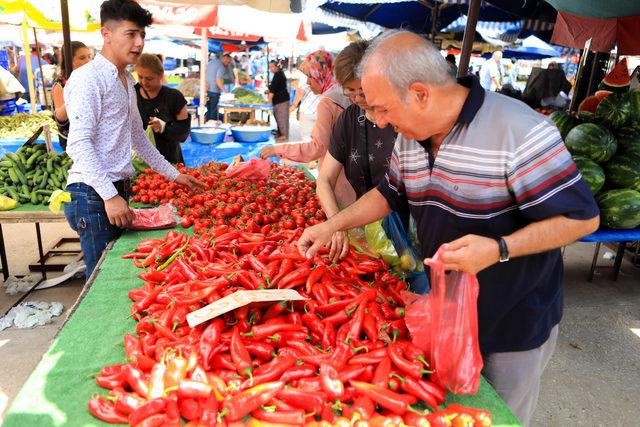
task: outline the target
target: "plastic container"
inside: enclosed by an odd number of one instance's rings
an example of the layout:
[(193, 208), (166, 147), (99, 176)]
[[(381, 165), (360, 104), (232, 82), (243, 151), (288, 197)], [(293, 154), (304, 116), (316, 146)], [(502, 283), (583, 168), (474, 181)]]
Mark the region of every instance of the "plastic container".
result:
[(202, 127), (193, 127), (190, 134), (192, 141), (202, 144), (214, 144), (223, 142), (226, 134), (226, 130), (221, 128), (201, 126)]
[(265, 142), (269, 140), (271, 136), (272, 132), (271, 128), (267, 126), (238, 126), (236, 127), (232, 127), (231, 130), (234, 140), (237, 142), (255, 143), (256, 142)]

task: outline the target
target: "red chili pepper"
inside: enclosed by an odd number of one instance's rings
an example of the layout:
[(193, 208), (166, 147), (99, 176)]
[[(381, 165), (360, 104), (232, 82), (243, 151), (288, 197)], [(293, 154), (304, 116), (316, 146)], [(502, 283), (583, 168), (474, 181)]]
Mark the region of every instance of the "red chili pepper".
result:
[(139, 369), (135, 367), (131, 364), (126, 364), (122, 369), (124, 376), (125, 380), (133, 390), (137, 393), (142, 397), (146, 397), (149, 391), (149, 387), (145, 381), (143, 372)]
[(276, 382), (264, 383), (251, 388), (227, 399), (223, 403), (223, 408), (227, 411), (225, 417), (230, 421), (234, 421), (240, 419), (246, 415), (266, 404), (277, 394), (283, 390), (284, 384), (281, 380)]
[(360, 335), (362, 331), (366, 304), (362, 304), (358, 306), (355, 312), (353, 319), (352, 319), (347, 331), (346, 340), (351, 341), (351, 342), (360, 338)]
[(260, 409), (255, 409), (251, 414), (259, 420), (271, 423), (295, 425), (305, 425), (305, 412), (302, 410), (292, 410), (288, 411), (278, 410), (274, 412), (270, 412)]
[(328, 364), (321, 364), (319, 374), (320, 372), (320, 379), (321, 385), (323, 389), (327, 394), (331, 400), (337, 399), (343, 396), (344, 390), (344, 386), (341, 379), (338, 374), (338, 373), (334, 367)]
[(115, 397), (115, 402), (114, 404), (116, 412), (123, 414), (128, 415), (132, 413), (146, 402), (146, 400), (133, 393), (127, 393), (122, 389), (117, 390), (113, 390), (109, 395)]
[(268, 324), (256, 325), (251, 328), (251, 332), (245, 335), (252, 337), (257, 340), (262, 340), (268, 337), (276, 334), (283, 331), (301, 331), (303, 326), (289, 323), (283, 323), (281, 324)]
[(333, 351), (331, 363), (338, 372), (342, 371), (348, 360), (352, 357), (354, 353), (352, 348), (348, 344), (341, 342), (337, 342), (335, 350)]
[(100, 396), (97, 396), (89, 400), (88, 405), (89, 412), (95, 417), (107, 423), (122, 424), (126, 424), (128, 420), (126, 415), (117, 412), (113, 403), (106, 399)]
[(209, 384), (202, 382), (192, 380), (188, 379), (184, 379), (180, 381), (178, 391), (178, 397), (183, 398), (206, 399), (212, 391), (213, 387)]
[(404, 358), (401, 347), (394, 344), (395, 343), (390, 343), (387, 349), (388, 354), (392, 361), (395, 366), (401, 371), (408, 375), (413, 377), (417, 379), (421, 378), (424, 373), (430, 373), (430, 371), (424, 370), (422, 364), (418, 362), (412, 362)]
[(302, 354), (310, 355), (319, 354), (321, 353), (320, 350), (305, 340), (288, 339), (284, 341), (288, 346), (298, 351)]
[[(361, 376), (367, 371), (367, 367), (363, 366), (354, 366), (356, 367), (351, 367), (347, 369), (340, 372), (339, 377), (344, 384), (353, 379), (357, 379)], [(361, 378), (360, 381), (364, 381)]]
[(155, 321), (153, 325), (159, 336), (164, 337), (171, 341), (172, 342), (174, 342), (178, 340), (178, 338), (172, 330), (168, 327), (163, 324), (159, 321)]
[(243, 376), (247, 377), (251, 377), (252, 373), (252, 364), (251, 357), (244, 344), (237, 328), (234, 328), (230, 346), (230, 354), (238, 373)]
[(325, 305), (321, 305), (316, 308), (316, 313), (324, 317), (331, 315), (345, 309), (351, 304), (353, 300), (343, 300), (338, 302), (330, 303)]
[(165, 385), (164, 378), (167, 368), (167, 366), (163, 363), (158, 363), (153, 366), (151, 372), (148, 387), (148, 393), (145, 397), (149, 400), (157, 398), (161, 398), (165, 396)]
[(312, 287), (315, 283), (319, 281), (326, 272), (327, 271), (327, 267), (323, 265), (318, 265), (310, 272), (307, 278), (305, 285), (305, 289), (308, 294), (312, 291)]
[(155, 399), (149, 400), (129, 415), (128, 419), (128, 423), (133, 426), (136, 426), (146, 419), (156, 414), (163, 412), (167, 408), (167, 403), (171, 400), (164, 398)]
[(292, 347), (290, 344), (291, 341), (304, 342), (310, 345), (309, 343), (305, 341), (308, 337), (308, 332), (300, 331), (282, 331), (268, 337), (267, 338), (278, 347), (288, 345)]
[(210, 365), (212, 369), (220, 369), (231, 370), (236, 371), (236, 367), (232, 360), (231, 356), (228, 354), (217, 353), (213, 357)]
[(311, 312), (307, 312), (301, 316), (301, 319), (305, 326), (306, 326), (313, 332), (315, 332), (321, 335), (324, 334), (326, 325), (318, 318), (316, 314)]
[(284, 374), (296, 364), (296, 359), (291, 356), (276, 356), (268, 363), (260, 366), (255, 372), (253, 379), (245, 381), (243, 387), (264, 383), (281, 379)]
[(277, 287), (281, 289), (289, 289), (295, 287), (294, 284), (303, 283), (309, 275), (311, 271), (310, 266), (306, 266), (302, 267), (299, 267), (285, 276), (280, 279), (277, 283)]
[(406, 396), (378, 386), (358, 381), (351, 380), (351, 384), (362, 394), (370, 398), (380, 405), (396, 414), (404, 414), (406, 411), (410, 403)]
[(304, 364), (302, 365), (292, 366), (283, 373), (280, 378), (283, 382), (287, 383), (306, 378), (314, 377), (317, 372), (317, 368), (309, 364)]
[(349, 359), (348, 364), (355, 365), (361, 365), (378, 364), (387, 356), (387, 352), (386, 348), (382, 347), (374, 350), (370, 350), (370, 351), (366, 353), (358, 354)]
[(245, 346), (249, 354), (264, 360), (270, 360), (275, 350), (273, 346), (265, 342), (257, 341), (246, 341)]
[(325, 306), (329, 304), (329, 300), (326, 289), (324, 285), (320, 283), (315, 283), (311, 289), (311, 293), (316, 301), (322, 306)]
[(179, 385), (182, 380), (186, 378), (189, 367), (188, 364), (190, 363), (184, 357), (178, 356), (174, 356), (168, 360), (167, 365), (167, 370), (165, 374), (165, 388), (171, 388)]
[(224, 319), (218, 318), (214, 318), (204, 331), (200, 339), (199, 350), (202, 362), (206, 370), (210, 370), (209, 360), (211, 359), (213, 350), (216, 348), (220, 340), (220, 337), (225, 327)]
[(322, 346), (324, 350), (327, 350), (334, 347), (336, 343), (336, 334), (335, 330), (331, 321), (325, 321), (324, 326), (324, 332), (322, 336)]
[(392, 362), (388, 355), (386, 355), (378, 365), (374, 373), (372, 384), (376, 385), (380, 387), (388, 387), (389, 376), (391, 372)]
[(476, 426), (481, 427), (490, 427), (492, 424), (492, 414), (485, 410), (467, 407), (457, 404), (450, 404), (446, 409), (447, 412), (454, 413), (452, 412), (458, 413), (467, 414), (473, 417)]
[(180, 413), (182, 417), (189, 421), (198, 419), (202, 417), (203, 413), (203, 406), (195, 399), (186, 398), (179, 400), (179, 407)]
[(404, 391), (420, 399), (433, 408), (434, 412), (438, 410), (438, 403), (434, 395), (426, 391), (420, 384), (417, 380), (409, 376), (404, 377), (398, 376), (400, 375), (391, 374), (392, 376), (397, 378), (400, 382), (400, 388)]
[(368, 420), (372, 417), (375, 412), (375, 405), (373, 400), (366, 396), (360, 395), (362, 396), (357, 397), (354, 402), (352, 408), (354, 412), (360, 414), (363, 420)]
[(321, 413), (324, 405), (325, 398), (324, 393), (322, 393), (311, 391), (306, 391), (287, 386), (278, 393), (278, 397), (285, 402), (309, 412), (314, 412), (317, 414)]
[(409, 411), (403, 415), (403, 420), (404, 424), (416, 427), (432, 427), (425, 415), (422, 415)]
[(95, 377), (95, 380), (98, 385), (103, 388), (109, 389), (111, 390), (115, 388), (124, 386), (126, 382), (125, 379), (124, 374), (120, 372), (121, 373), (117, 373), (109, 375), (100, 375)]

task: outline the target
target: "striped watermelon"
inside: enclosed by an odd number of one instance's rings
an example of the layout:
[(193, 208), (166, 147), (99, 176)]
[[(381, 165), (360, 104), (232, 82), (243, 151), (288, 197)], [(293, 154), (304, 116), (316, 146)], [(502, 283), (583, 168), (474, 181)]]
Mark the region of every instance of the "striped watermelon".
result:
[(595, 195), (601, 190), (605, 182), (605, 174), (603, 169), (596, 163), (586, 157), (578, 156), (574, 156), (573, 159), (584, 180), (591, 191)]
[(570, 130), (565, 140), (566, 145), (571, 154), (586, 157), (598, 163), (607, 161), (613, 157), (617, 149), (617, 142), (614, 136), (605, 127), (592, 123), (583, 123)]
[(622, 126), (632, 118), (632, 106), (630, 97), (626, 94), (614, 93), (603, 99), (598, 105), (596, 109), (596, 117), (613, 128), (618, 128)]
[(554, 123), (558, 129), (563, 139), (565, 138), (570, 130), (580, 122), (566, 111), (555, 111), (549, 116)]
[(618, 229), (631, 229), (640, 225), (640, 192), (629, 189), (618, 189), (604, 192), (597, 197), (597, 201), (600, 208), (601, 218), (601, 224), (607, 228)]
[(626, 125), (616, 130), (615, 135), (620, 149), (625, 151), (634, 146), (640, 146), (640, 124), (634, 123), (629, 125)]
[(603, 166), (606, 172), (607, 186), (614, 188), (627, 188), (640, 191), (640, 156), (633, 154), (627, 154), (623, 155), (616, 155)]

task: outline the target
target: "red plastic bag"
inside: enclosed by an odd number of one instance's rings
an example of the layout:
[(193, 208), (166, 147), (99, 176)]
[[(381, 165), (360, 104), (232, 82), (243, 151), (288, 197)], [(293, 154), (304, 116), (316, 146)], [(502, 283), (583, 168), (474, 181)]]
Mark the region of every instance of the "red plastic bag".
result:
[(431, 314), (431, 361), (435, 372), (432, 376), (432, 380), (455, 394), (476, 394), (478, 389), (483, 362), (479, 347), (478, 330), (477, 301), (479, 290), (479, 285), (475, 275), (467, 273), (452, 271), (445, 273), (439, 250), (435, 257), (427, 261), (427, 265), (431, 268), (431, 283), (432, 289), (430, 294)]
[(405, 323), (410, 334), (413, 344), (422, 350), (428, 355), (428, 359), (431, 360), (431, 326), (432, 322), (431, 313), (431, 298), (429, 294), (417, 294), (404, 290), (401, 294), (405, 308)]
[(241, 162), (234, 166), (228, 168), (225, 172), (226, 177), (231, 178), (237, 177), (252, 180), (264, 180), (268, 179), (270, 170), (270, 161), (266, 159), (261, 159), (253, 158), (246, 162)]
[(133, 209), (132, 210), (134, 214), (134, 219), (129, 228), (135, 230), (148, 230), (168, 228), (176, 225), (176, 220), (173, 207), (169, 204), (164, 204), (155, 208)]

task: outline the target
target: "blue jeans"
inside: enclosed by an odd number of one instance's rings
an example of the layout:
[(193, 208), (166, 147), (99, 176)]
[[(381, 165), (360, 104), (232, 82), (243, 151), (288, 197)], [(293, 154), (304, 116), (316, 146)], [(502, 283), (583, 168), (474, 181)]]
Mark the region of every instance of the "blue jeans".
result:
[(218, 105), (220, 97), (220, 92), (207, 92), (208, 99), (207, 104), (206, 120), (218, 120), (219, 117), (218, 112)]
[[(64, 204), (65, 215), (71, 228), (78, 233), (86, 267), (87, 280), (95, 268), (99, 259), (109, 242), (119, 237), (122, 232), (120, 228), (110, 224), (105, 208), (104, 201), (92, 187), (82, 183), (73, 183), (66, 186), (66, 191), (71, 193), (71, 202)], [(128, 201), (129, 196), (128, 192), (119, 194)]]

